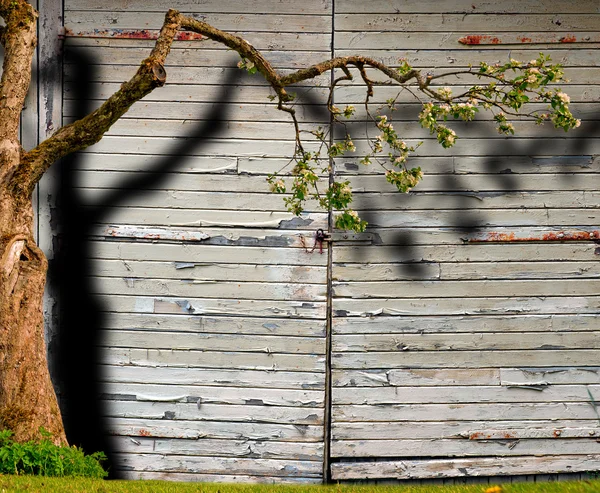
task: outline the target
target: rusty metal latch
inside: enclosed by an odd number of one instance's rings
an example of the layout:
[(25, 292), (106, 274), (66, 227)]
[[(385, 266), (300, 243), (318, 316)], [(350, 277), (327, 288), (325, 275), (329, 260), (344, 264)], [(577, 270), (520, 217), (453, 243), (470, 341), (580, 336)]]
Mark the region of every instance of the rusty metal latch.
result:
[(315, 232), (314, 243), (310, 250), (306, 244), (305, 239), (302, 235), (301, 238), (302, 245), (307, 253), (312, 253), (318, 248), (321, 255), (323, 252), (323, 244), (328, 242), (331, 243), (335, 243), (341, 245), (352, 245), (356, 244), (365, 245), (369, 245), (373, 243), (373, 234), (369, 233), (351, 233), (347, 232), (333, 233), (329, 233), (320, 228)]

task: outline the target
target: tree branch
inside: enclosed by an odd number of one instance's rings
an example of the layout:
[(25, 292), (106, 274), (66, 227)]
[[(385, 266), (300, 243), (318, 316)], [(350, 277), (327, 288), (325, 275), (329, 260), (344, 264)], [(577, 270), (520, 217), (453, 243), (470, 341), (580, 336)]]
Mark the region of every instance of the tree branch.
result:
[(166, 78), (164, 62), (170, 50), (174, 38), (179, 28), (179, 12), (169, 9), (155, 45), (149, 57), (143, 60), (136, 74), (96, 110), (83, 118), (61, 128), (52, 136), (32, 150), (24, 154), (18, 169), (11, 181), (10, 187), (15, 194), (23, 199), (28, 199), (36, 184), (48, 168), (57, 160), (71, 153), (85, 148), (98, 142), (116, 121), (129, 110), (132, 104), (141, 99), (157, 87), (164, 85)]
[(33, 8), (23, 0), (0, 0), (0, 15), (7, 25), (0, 30), (0, 41), (4, 47), (4, 55), (2, 73), (0, 80), (0, 183), (5, 184), (10, 180), (19, 165), (21, 148), (18, 138), (20, 116), (29, 87), (31, 78), (31, 66), (36, 44), (36, 20), (37, 14)]

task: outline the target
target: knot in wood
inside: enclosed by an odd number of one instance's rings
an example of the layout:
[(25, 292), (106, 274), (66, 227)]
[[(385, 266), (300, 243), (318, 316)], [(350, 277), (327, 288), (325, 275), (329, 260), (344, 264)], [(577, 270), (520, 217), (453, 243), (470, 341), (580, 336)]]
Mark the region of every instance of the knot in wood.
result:
[(152, 72), (159, 86), (163, 86), (165, 84), (167, 75), (164, 66), (159, 62), (154, 62), (152, 66)]

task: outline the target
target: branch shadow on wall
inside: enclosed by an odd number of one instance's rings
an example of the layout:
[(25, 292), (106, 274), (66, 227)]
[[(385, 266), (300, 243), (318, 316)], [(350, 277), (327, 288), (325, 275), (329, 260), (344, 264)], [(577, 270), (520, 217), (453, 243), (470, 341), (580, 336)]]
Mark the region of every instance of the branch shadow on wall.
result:
[[(230, 109), (234, 86), (239, 82), (242, 71), (234, 70), (223, 80), (210, 112), (199, 120), (188, 134), (150, 164), (143, 174), (134, 176), (119, 183), (93, 203), (85, 200), (75, 187), (75, 173), (82, 155), (74, 154), (57, 163), (60, 184), (59, 188), (58, 220), (61, 231), (54, 261), (50, 264), (49, 279), (59, 296), (60, 309), (58, 334), (52, 341), (50, 352), (53, 356), (53, 378), (60, 390), (62, 411), (65, 418), (65, 427), (69, 443), (82, 447), (87, 452), (104, 451), (108, 457), (110, 477), (116, 477), (114, 462), (115, 447), (108, 436), (103, 417), (107, 411), (106, 401), (98, 398), (102, 391), (100, 369), (101, 355), (101, 331), (106, 325), (106, 310), (93, 295), (91, 258), (93, 254), (89, 239), (96, 225), (104, 222), (115, 207), (138, 195), (152, 192), (156, 185), (168, 179), (167, 173), (177, 170), (185, 161), (185, 157), (200, 152), (207, 139), (214, 137), (225, 129), (225, 120)], [(70, 50), (70, 61), (75, 69), (73, 88), (74, 116), (78, 118), (92, 111), (91, 103), (94, 87), (91, 81), (97, 80), (94, 60), (82, 49)]]
[[(530, 179), (536, 167), (542, 169), (545, 165), (559, 168), (558, 179), (566, 185), (575, 179), (577, 173), (569, 173), (575, 168), (579, 170), (589, 168), (594, 159), (593, 144), (600, 132), (600, 114), (585, 114), (581, 129), (585, 131), (585, 137), (578, 137), (576, 132), (565, 133), (561, 130), (552, 129), (555, 133), (548, 132), (544, 138), (517, 139), (510, 137), (503, 141), (502, 152), (495, 155), (491, 152), (482, 162), (481, 168), (477, 173), (487, 174), (490, 185), (487, 191), (474, 190), (469, 181), (472, 174), (446, 174), (439, 188), (440, 204), (439, 208), (443, 210), (443, 201), (451, 201), (447, 223), (435, 227), (455, 232), (457, 241), (464, 240), (482, 233), (489, 228), (502, 229), (502, 226), (495, 225), (484, 209), (478, 209), (477, 205), (479, 201), (488, 197), (500, 196), (523, 192), (522, 180)], [(418, 280), (427, 279), (431, 272), (427, 265), (438, 262), (426, 260), (422, 248), (424, 241), (419, 238), (419, 228), (402, 227), (397, 229), (387, 237), (385, 241), (379, 240), (378, 244), (391, 246), (396, 249), (393, 260), (396, 264), (396, 273), (399, 278)], [(375, 225), (379, 223), (379, 212), (371, 210), (361, 214), (369, 223)], [(362, 248), (357, 250), (354, 262), (365, 262), (366, 249)], [(567, 146), (559, 152), (552, 151), (552, 144), (566, 139)], [(411, 215), (411, 210), (399, 210), (399, 214)], [(520, 159), (523, 157), (531, 160), (529, 164)], [(410, 199), (399, 194), (398, 200)], [(357, 208), (360, 208), (360, 195), (357, 201)], [(479, 122), (471, 122), (467, 125), (477, 125)], [(557, 225), (557, 229), (570, 227)], [(465, 132), (456, 132), (465, 137)], [(530, 173), (524, 177), (519, 173)], [(429, 178), (425, 174), (424, 181)], [(455, 160), (460, 161), (460, 155)], [(451, 155), (452, 149), (447, 152)]]

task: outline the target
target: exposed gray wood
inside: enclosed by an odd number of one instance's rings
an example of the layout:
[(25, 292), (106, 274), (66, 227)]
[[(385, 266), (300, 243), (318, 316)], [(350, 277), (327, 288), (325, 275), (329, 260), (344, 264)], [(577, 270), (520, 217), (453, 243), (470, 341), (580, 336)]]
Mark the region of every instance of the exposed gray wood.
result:
[[(336, 441), (332, 443), (332, 457), (404, 457), (427, 456), (431, 457), (460, 456), (464, 457), (475, 456), (495, 456), (548, 455), (556, 453), (557, 441), (553, 439), (531, 439), (523, 440), (515, 439), (480, 441), (442, 439), (420, 440), (386, 440)], [(600, 450), (600, 444), (596, 438), (581, 439), (572, 439), (566, 438), (560, 440), (561, 453), (565, 455), (571, 454), (585, 456), (589, 454), (597, 454)]]
[[(93, 258), (145, 261), (194, 262), (209, 265), (213, 263), (222, 264), (259, 264), (266, 265), (272, 263), (287, 265), (301, 265), (310, 264), (318, 266), (326, 265), (324, 255), (307, 253), (304, 249), (253, 247), (228, 247), (208, 245), (187, 244), (183, 246), (168, 244), (159, 244), (116, 242), (93, 242)], [(283, 221), (274, 221), (275, 228)], [(311, 223), (311, 219), (303, 219), (307, 223)], [(303, 223), (301, 219), (296, 223)]]
[(597, 5), (594, 0), (587, 0), (579, 1), (572, 5), (565, 5), (561, 0), (547, 0), (542, 3), (533, 0), (519, 1), (510, 0), (500, 3), (488, 0), (478, 1), (473, 9), (473, 2), (469, 0), (456, 0), (451, 3), (440, 3), (435, 0), (425, 0), (417, 2), (404, 2), (396, 0), (372, 0), (367, 3), (357, 0), (345, 0), (335, 7), (337, 13), (372, 13), (395, 14), (432, 13), (457, 13), (461, 14), (482, 13), (514, 13), (518, 12), (557, 13), (597, 13)]
[(270, 319), (246, 317), (242, 318), (224, 316), (220, 317), (206, 316), (139, 314), (123, 313), (116, 317), (110, 317), (103, 323), (102, 328), (107, 329), (152, 330), (174, 331), (181, 332), (230, 334), (242, 335), (247, 334), (258, 335), (256, 334), (286, 336), (324, 337), (325, 322), (320, 320), (310, 320), (275, 318)]
[[(197, 12), (201, 14), (210, 12), (223, 13), (227, 12), (237, 14), (258, 13), (271, 14), (275, 5), (278, 12), (282, 14), (286, 13), (299, 14), (329, 14), (331, 6), (330, 0), (308, 0), (299, 5), (291, 5), (285, 3), (261, 0), (248, 0), (242, 4), (231, 4), (227, 2), (199, 2), (195, 0), (173, 0), (169, 7), (191, 13)], [(99, 3), (94, 0), (69, 0), (68, 10), (99, 11), (120, 12), (118, 11), (164, 12), (164, 6), (158, 3), (154, 4), (143, 0), (130, 0), (125, 4), (119, 1), (112, 0)]]
[[(443, 369), (422, 370), (418, 369), (407, 369), (405, 370), (367, 370), (363, 371), (355, 370), (333, 370), (332, 375), (334, 387), (353, 387), (362, 386), (371, 387), (394, 386), (398, 385), (405, 386), (417, 386), (422, 387), (426, 386), (473, 385), (500, 385), (500, 369), (474, 369), (470, 370), (460, 369), (449, 370)], [(338, 336), (334, 339), (337, 343)]]
[(299, 354), (324, 354), (324, 340), (320, 338), (288, 337), (282, 337), (278, 335), (259, 335), (207, 334), (171, 332), (167, 331), (144, 331), (108, 330), (99, 332), (104, 345), (111, 347), (147, 348), (152, 349), (200, 349), (206, 351), (227, 351), (234, 347), (241, 352), (265, 352)]
[(568, 262), (501, 262), (493, 263), (485, 262), (451, 263), (422, 263), (410, 264), (415, 268), (410, 269), (402, 264), (355, 264), (335, 265), (334, 279), (338, 281), (375, 281), (440, 279), (445, 280), (507, 279), (561, 279), (598, 278), (597, 266), (596, 262)]
[(176, 438), (186, 438), (190, 439), (211, 438), (239, 440), (272, 440), (288, 442), (322, 442), (323, 426), (297, 426), (285, 424), (221, 422), (201, 421), (178, 421), (152, 420), (121, 418), (106, 418), (108, 433), (116, 435), (123, 435), (135, 437)]
[(574, 455), (531, 457), (526, 456), (502, 458), (502, 457), (486, 458), (458, 459), (414, 460), (357, 463), (353, 462), (340, 462), (332, 465), (332, 477), (336, 480), (387, 478), (401, 479), (455, 477), (485, 476), (550, 473), (566, 470), (573, 472), (580, 471), (586, 471), (592, 468), (597, 468), (600, 463), (600, 456), (596, 455), (585, 456)]
[[(228, 368), (214, 369), (194, 368), (193, 371), (186, 367), (182, 368), (161, 366), (105, 366), (101, 367), (101, 379), (106, 382), (123, 383), (128, 384), (135, 383), (142, 384), (152, 382), (156, 384), (171, 384), (175, 383), (182, 385), (216, 386), (217, 390), (205, 389), (205, 395), (212, 395), (220, 391), (223, 399), (245, 399), (245, 395), (254, 396), (255, 391), (265, 396), (269, 394), (264, 392), (265, 388), (277, 389), (278, 397), (285, 399), (288, 395), (293, 399), (306, 405), (321, 404), (323, 400), (324, 374), (319, 372), (301, 371), (288, 372), (281, 370), (239, 370)], [(236, 395), (232, 390), (223, 389), (235, 389)]]
[(593, 421), (554, 420), (550, 423), (543, 421), (528, 421), (525, 428), (518, 428), (525, 423), (512, 421), (499, 421), (495, 422), (483, 421), (470, 421), (418, 422), (374, 423), (335, 423), (332, 432), (334, 440), (406, 439), (428, 439), (451, 438), (474, 440), (493, 440), (544, 438), (554, 439), (563, 438), (590, 438), (600, 435), (600, 430)]
[(297, 371), (308, 372), (314, 371), (323, 373), (325, 356), (316, 355), (292, 355), (285, 353), (270, 353), (266, 351), (259, 353), (248, 353), (232, 351), (225, 352), (214, 352), (171, 349), (162, 350), (152, 349), (128, 349), (107, 348), (102, 351), (100, 363), (112, 365), (188, 368), (236, 369)]
[[(331, 17), (327, 15), (304, 15), (290, 14), (282, 15), (270, 12), (269, 15), (264, 15), (249, 13), (243, 15), (235, 14), (203, 13), (202, 20), (225, 31), (281, 32), (299, 32), (316, 33), (331, 32)], [(164, 12), (148, 12), (143, 9), (143, 11), (84, 12), (69, 10), (65, 11), (65, 27), (76, 32), (82, 30), (90, 31), (96, 29), (159, 29), (164, 19)]]
[[(237, 386), (226, 387), (222, 385), (200, 386), (191, 377), (197, 372), (188, 370), (187, 380), (192, 380), (193, 386), (167, 379), (166, 385), (157, 385), (151, 381), (138, 383), (120, 382), (105, 383), (102, 388), (104, 398), (113, 401), (121, 401), (110, 408), (109, 413), (126, 414), (131, 417), (131, 413), (139, 403), (138, 410), (147, 418), (160, 418), (166, 416), (173, 416), (165, 419), (200, 419), (244, 421), (251, 420), (264, 421), (293, 420), (297, 422), (306, 421), (306, 424), (317, 424), (322, 418), (322, 409), (315, 414), (298, 410), (297, 408), (323, 408), (323, 394), (319, 391), (307, 391), (275, 388), (276, 383), (266, 376), (262, 385), (270, 388), (245, 388)], [(282, 407), (286, 409), (271, 412), (273, 407)], [(268, 407), (262, 410), (264, 417), (255, 407)], [(145, 370), (144, 375), (153, 375), (155, 372)], [(174, 372), (166, 372), (165, 375), (178, 375)], [(245, 415), (244, 407), (249, 407)], [(143, 417), (139, 414), (133, 417)]]
[(525, 385), (532, 385), (573, 384), (593, 384), (600, 383), (600, 367), (584, 367), (576, 368), (563, 367), (545, 368), (533, 368), (465, 369), (401, 369), (379, 370), (333, 370), (333, 386), (338, 387), (351, 387), (360, 386), (371, 387), (394, 386), (415, 386), (424, 387), (476, 385), (490, 386), (495, 385), (513, 386), (521, 384)]
[[(182, 403), (143, 402), (137, 401), (123, 401), (115, 400), (106, 402), (110, 404), (107, 412), (107, 416), (127, 418), (158, 419), (168, 419), (192, 421), (218, 421), (229, 422), (289, 424), (299, 426), (315, 426), (323, 424), (323, 409), (308, 409), (289, 407), (258, 405), (220, 405), (203, 402), (201, 395), (186, 396), (199, 402)], [(152, 396), (139, 396), (152, 399)]]
[(522, 368), (516, 369), (504, 368), (500, 369), (500, 374), (501, 384), (505, 385), (518, 383), (529, 384), (541, 381), (547, 382), (551, 384), (570, 384), (574, 383), (593, 384), (600, 382), (600, 367), (566, 368), (556, 367), (558, 368)]
[(600, 292), (600, 281), (593, 279), (566, 279), (558, 283), (550, 283), (546, 281), (526, 280), (473, 281), (469, 280), (457, 281), (405, 281), (353, 282), (349, 283), (343, 282), (334, 283), (333, 292), (334, 296), (360, 299), (387, 298), (395, 297), (402, 298), (481, 297), (536, 296), (572, 296), (594, 295)]
[[(470, 64), (476, 67), (482, 61), (492, 64), (499, 63), (504, 63), (509, 60), (506, 51), (477, 48), (466, 50), (461, 49), (450, 51), (441, 49), (435, 50), (404, 50), (402, 46), (402, 39), (398, 40), (396, 33), (392, 32), (364, 33), (358, 41), (353, 33), (340, 33), (336, 35), (336, 45), (339, 41), (339, 48), (336, 52), (338, 56), (347, 56), (360, 50), (363, 55), (375, 58), (389, 65), (394, 65), (398, 64), (399, 53), (410, 61), (412, 66), (416, 68), (456, 69), (460, 67), (468, 68)], [(571, 67), (598, 67), (600, 63), (595, 56), (593, 47), (577, 49), (564, 49), (566, 45), (561, 45), (559, 49), (551, 50), (552, 59)], [(525, 45), (511, 51), (510, 57), (517, 60), (528, 61), (539, 56), (539, 50), (535, 46)], [(456, 46), (460, 47), (457, 40), (466, 33), (455, 33)]]
[(590, 385), (549, 385), (542, 381), (539, 385), (528, 384), (497, 386), (479, 386), (475, 388), (470, 386), (404, 387), (350, 387), (336, 388), (333, 393), (333, 404), (338, 405), (374, 405), (403, 403), (407, 404), (428, 403), (458, 403), (481, 402), (590, 402), (590, 395), (600, 394), (600, 386)]
[(552, 403), (537, 402), (533, 403), (478, 403), (434, 404), (396, 404), (376, 406), (366, 405), (354, 405), (334, 406), (332, 413), (337, 422), (381, 423), (382, 427), (391, 422), (438, 422), (442, 416), (447, 421), (488, 421), (493, 428), (495, 421), (514, 421), (526, 424), (531, 420), (588, 420), (595, 425), (598, 418), (592, 406), (585, 402), (565, 403), (558, 402)]
[[(167, 72), (179, 70), (183, 67), (191, 66), (196, 67), (233, 67), (239, 60), (240, 55), (214, 43), (208, 43), (200, 42), (190, 49), (175, 49), (170, 53), (166, 67)], [(122, 46), (116, 47), (105, 46), (97, 47), (87, 47), (86, 51), (97, 65), (135, 65), (147, 55), (148, 49), (144, 47), (126, 47)], [(276, 51), (270, 50), (265, 52), (266, 57), (275, 68), (298, 69), (320, 62), (324, 57), (322, 53), (312, 51)], [(326, 41), (320, 36), (318, 41)], [(190, 97), (189, 90), (185, 100)], [(267, 91), (262, 100), (265, 101)], [(95, 99), (99, 96), (94, 94)]]
[(321, 319), (325, 318), (325, 303), (321, 302), (242, 300), (232, 300), (165, 298), (147, 296), (141, 297), (96, 295), (95, 299), (102, 304), (102, 310), (112, 312), (145, 313), (191, 315), (204, 315), (215, 316), (219, 315), (261, 317), (306, 318)]
[(366, 249), (358, 247), (340, 246), (333, 251), (336, 262), (380, 263), (385, 262), (395, 263), (418, 262), (466, 262), (470, 261), (481, 262), (491, 262), (530, 261), (534, 259), (538, 261), (595, 261), (597, 257), (594, 243), (588, 244), (530, 244), (516, 243), (508, 245), (494, 244), (483, 245), (437, 246), (421, 246), (405, 252), (393, 247), (381, 246)]
[[(271, 50), (286, 50), (320, 52), (330, 53), (331, 33), (297, 33), (271, 32), (267, 36), (249, 31), (229, 31), (247, 40), (252, 38), (252, 44), (258, 49), (267, 53)], [(105, 46), (110, 47), (132, 47), (136, 48), (145, 47), (151, 48), (154, 44), (154, 40), (131, 37), (119, 37), (119, 30), (108, 30), (97, 33), (93, 32), (82, 32), (80, 37), (72, 33), (66, 37), (65, 44), (68, 47), (80, 46), (91, 47)], [(223, 49), (221, 45), (208, 39), (187, 41), (176, 38), (172, 46), (172, 50), (183, 49), (196, 49), (196, 53), (201, 56), (198, 51), (208, 48)], [(148, 30), (148, 39), (156, 32)], [(147, 8), (153, 4), (146, 4)]]
[(292, 284), (293, 279), (289, 279), (287, 283), (249, 282), (223, 282), (211, 280), (202, 280), (191, 278), (179, 280), (151, 279), (140, 279), (130, 276), (121, 279), (113, 278), (93, 278), (93, 292), (107, 294), (145, 295), (150, 292), (162, 296), (217, 298), (224, 299), (270, 300), (325, 301), (326, 295), (325, 288), (319, 284)]
[(218, 474), (225, 470), (230, 474), (260, 475), (269, 476), (281, 476), (320, 477), (322, 465), (318, 462), (293, 460), (289, 461), (270, 459), (227, 458), (175, 455), (141, 454), (115, 454), (116, 467), (125, 467), (129, 469), (145, 471), (161, 471), (168, 472)]
[(526, 361), (528, 365), (543, 367), (570, 366), (597, 366), (597, 350), (592, 349), (582, 350), (543, 350), (539, 349), (535, 351), (527, 350), (514, 350), (482, 352), (478, 351), (429, 351), (415, 352), (407, 351), (368, 353), (334, 353), (333, 358), (333, 367), (337, 369), (416, 368), (436, 368), (441, 365), (447, 368), (476, 368), (489, 367), (498, 368), (507, 366), (514, 367), (519, 365)]
[(456, 332), (476, 333), (483, 332), (541, 332), (598, 330), (596, 314), (549, 315), (519, 314), (518, 315), (488, 316), (481, 315), (467, 316), (392, 317), (378, 316), (367, 318), (333, 318), (333, 331), (337, 334), (408, 334)]
[(304, 477), (285, 477), (263, 476), (241, 475), (234, 474), (230, 476), (226, 471), (222, 471), (217, 474), (186, 473), (168, 472), (154, 472), (121, 470), (120, 473), (124, 479), (133, 480), (155, 480), (166, 481), (224, 483), (244, 483), (287, 484), (309, 485), (312, 484), (322, 484), (322, 478), (318, 477), (302, 478)]
[(129, 437), (115, 437), (114, 439), (120, 451), (127, 453), (147, 453), (204, 456), (242, 457), (269, 459), (291, 459), (307, 461), (322, 461), (323, 444), (311, 442), (288, 442), (241, 440), (208, 439), (196, 440), (174, 439), (159, 439), (140, 437), (133, 439)]
[(573, 332), (564, 333), (556, 332), (547, 334), (541, 339), (539, 333), (516, 332), (508, 334), (498, 333), (455, 334), (446, 332), (442, 334), (404, 334), (400, 336), (396, 334), (388, 335), (355, 335), (337, 336), (332, 349), (337, 352), (356, 351), (372, 352), (383, 351), (416, 351), (425, 350), (454, 351), (478, 349), (485, 351), (520, 349), (582, 349), (595, 348), (600, 332)]
[[(468, 33), (481, 31), (484, 25), (493, 26), (493, 31), (503, 32), (560, 31), (595, 31), (600, 21), (600, 14), (583, 13), (577, 14), (565, 13), (560, 16), (560, 24), (556, 23), (556, 12), (545, 13), (538, 10), (529, 13), (519, 23), (515, 22), (515, 15), (511, 13), (504, 14), (484, 13), (478, 8), (471, 8), (469, 14), (436, 13), (404, 15), (400, 14), (395, 15), (349, 14), (337, 15), (335, 20), (337, 32), (350, 31), (362, 32), (366, 31), (437, 32), (451, 32), (460, 31)], [(459, 47), (451, 46), (452, 50)], [(426, 44), (425, 40), (420, 43)]]

